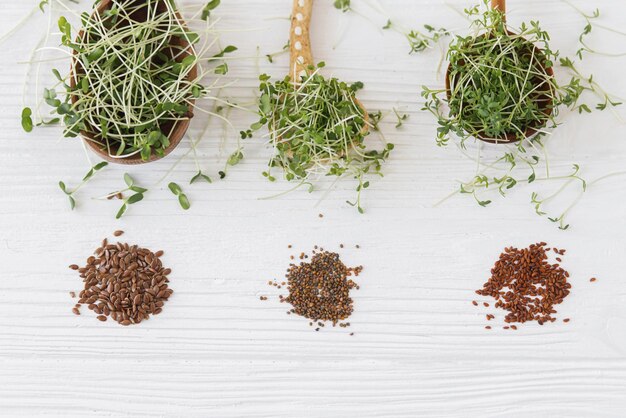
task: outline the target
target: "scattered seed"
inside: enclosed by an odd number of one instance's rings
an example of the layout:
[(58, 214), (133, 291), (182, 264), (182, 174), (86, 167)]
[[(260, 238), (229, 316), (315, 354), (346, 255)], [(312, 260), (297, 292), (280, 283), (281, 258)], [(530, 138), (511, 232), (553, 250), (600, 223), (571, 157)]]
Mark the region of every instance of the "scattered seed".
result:
[(76, 298), (76, 293), (74, 291), (70, 291), (69, 293), (71, 297), (72, 298)]
[[(287, 313), (293, 313), (311, 320), (317, 325), (316, 331), (325, 326), (325, 322), (332, 322), (333, 326), (348, 318), (353, 313), (353, 301), (349, 294), (352, 289), (358, 289), (357, 285), (350, 276), (358, 276), (362, 270), (361, 266), (352, 268), (344, 266), (337, 253), (328, 252), (316, 246), (318, 251), (314, 250), (310, 262), (301, 261), (299, 265), (291, 264), (286, 275), (287, 280), (279, 283), (270, 281), (268, 283), (279, 288), (286, 285), (289, 293), (286, 297), (280, 297), (281, 302), (289, 303), (292, 307)], [(299, 258), (303, 260), (309, 257), (302, 252)], [(345, 325), (340, 323), (340, 327), (349, 326), (349, 322)]]
[(590, 282), (595, 282), (598, 280), (594, 277), (590, 279)]
[[(511, 247), (506, 248), (497, 261), (491, 271), (491, 278), (476, 293), (482, 296), (492, 296), (495, 300), (494, 308), (499, 308), (508, 312), (504, 319), (505, 323), (523, 323), (529, 321), (535, 321), (541, 325), (547, 322), (554, 322), (555, 318), (551, 315), (556, 313), (554, 306), (560, 304), (570, 292), (571, 286), (567, 281), (569, 274), (557, 263), (549, 263), (547, 252), (550, 251), (545, 242), (541, 242), (522, 249)], [(566, 251), (553, 248), (554, 252), (561, 255)], [(517, 329), (516, 325), (511, 325), (511, 329)], [(484, 307), (490, 306), (485, 302)]]
[(113, 233), (113, 235), (116, 237), (118, 237), (124, 234), (124, 231), (120, 230), (118, 230)]
[(72, 310), (72, 312), (76, 315), (80, 315), (80, 313), (79, 308), (74, 307)]
[(567, 318), (563, 319), (563, 322), (567, 323), (570, 322), (570, 318)]
[(75, 264), (73, 264), (68, 267), (73, 270), (78, 270), (79, 268), (79, 266)]

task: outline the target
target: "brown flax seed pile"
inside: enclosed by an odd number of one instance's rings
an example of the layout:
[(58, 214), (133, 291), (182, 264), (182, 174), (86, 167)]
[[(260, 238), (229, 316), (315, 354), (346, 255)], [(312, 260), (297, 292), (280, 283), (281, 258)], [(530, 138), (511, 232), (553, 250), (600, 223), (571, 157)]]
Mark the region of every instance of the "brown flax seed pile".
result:
[(167, 277), (172, 271), (163, 267), (160, 258), (163, 254), (162, 250), (154, 253), (150, 250), (133, 245), (120, 243), (110, 244), (105, 239), (94, 255), (89, 257), (85, 266), (71, 265), (70, 269), (77, 270), (84, 283), (84, 289), (80, 291), (78, 303), (72, 310), (75, 314), (80, 315), (79, 307), (85, 304), (98, 315), (99, 321), (106, 321), (108, 317), (122, 325), (138, 324), (151, 316), (161, 313), (164, 304), (174, 292), (168, 286), (169, 281)]

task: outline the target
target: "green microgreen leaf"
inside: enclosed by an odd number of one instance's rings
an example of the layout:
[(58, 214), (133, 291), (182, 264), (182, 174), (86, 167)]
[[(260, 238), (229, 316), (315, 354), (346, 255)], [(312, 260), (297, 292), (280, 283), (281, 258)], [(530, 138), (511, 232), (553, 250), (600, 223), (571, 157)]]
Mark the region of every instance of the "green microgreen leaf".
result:
[(178, 197), (178, 200), (180, 205), (184, 210), (188, 210), (190, 207), (190, 203), (187, 197), (183, 192), (182, 188), (177, 184), (173, 182), (169, 183), (168, 187), (172, 193)]
[(202, 173), (203, 172), (199, 170), (197, 174), (193, 176), (191, 180), (190, 179), (190, 184), (192, 184), (201, 180), (203, 180), (207, 182), (208, 183), (212, 183), (212, 181), (210, 177)]
[(334, 7), (343, 12), (346, 12), (352, 9), (351, 8), (350, 0), (335, 0), (334, 3)]
[(31, 132), (33, 128), (32, 114), (32, 110), (28, 107), (26, 107), (22, 110), (21, 117), (21, 123), (23, 128), (25, 132)]
[(216, 9), (220, 4), (220, 0), (213, 0), (211, 1), (210, 1), (204, 6), (202, 10), (201, 19), (206, 21), (209, 17), (212, 11)]

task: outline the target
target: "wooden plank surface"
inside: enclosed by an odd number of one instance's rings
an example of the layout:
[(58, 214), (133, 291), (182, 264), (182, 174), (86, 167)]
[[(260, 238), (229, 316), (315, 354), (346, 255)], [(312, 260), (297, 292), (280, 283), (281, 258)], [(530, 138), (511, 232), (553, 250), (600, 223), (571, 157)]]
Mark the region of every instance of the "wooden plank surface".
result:
[[(370, 109), (402, 108), (411, 118), (397, 131), (391, 116), (383, 124), (384, 136), (397, 147), (384, 170), (364, 196), (365, 216), (344, 203), (353, 197), (353, 182), (322, 182), (321, 189), (332, 186), (330, 193), (297, 191), (275, 199), (259, 199), (289, 189), (287, 182), (270, 183), (261, 176), (270, 153), (260, 137), (245, 141), (245, 159), (222, 181), (185, 187), (193, 208), (183, 213), (166, 187), (168, 180), (185, 184), (197, 170), (186, 143), (165, 160), (129, 171), (142, 183), (151, 186), (145, 200), (116, 222), (117, 203), (91, 199), (121, 187), (124, 167), (109, 167), (78, 195), (78, 209), (72, 213), (56, 182), (77, 183), (89, 166), (79, 141), (62, 139), (58, 128), (39, 129), (27, 136), (19, 124), (27, 59), (47, 26), (47, 17), (38, 11), (3, 44), (0, 68), (0, 278), (0, 416), (358, 417), (623, 417), (626, 406), (626, 225), (624, 177), (616, 177), (594, 185), (570, 215), (571, 229), (564, 232), (535, 214), (529, 202), (532, 188), (522, 187), (484, 209), (468, 198), (458, 196), (435, 208), (434, 204), (457, 188), (456, 180), (472, 178), (475, 165), (453, 146), (443, 150), (434, 145), (434, 120), (421, 110), (420, 85), (440, 85), (438, 49), (411, 56), (401, 35), (379, 31), (387, 17), (362, 1), (353, 0), (355, 10), (369, 18), (334, 11), (331, 0), (317, 0), (313, 22), (313, 48), (316, 59), (327, 61), (327, 74), (364, 82), (363, 103)], [(123, 239), (166, 252), (174, 295), (159, 317), (132, 328), (99, 322), (87, 312), (75, 318), (68, 291), (80, 289), (80, 279), (66, 266), (84, 260), (103, 238), (118, 228), (127, 231)], [(501, 249), (509, 245), (523, 246), (543, 240), (569, 251), (563, 263), (572, 275), (573, 292), (558, 309), (560, 318), (571, 317), (570, 324), (524, 325), (516, 332), (484, 329), (487, 310), (471, 305)], [(364, 266), (350, 329), (311, 330), (306, 320), (289, 316), (266, 281), (281, 277), (294, 251), (310, 251), (315, 244), (336, 250), (342, 242), (345, 263)], [(279, 76), (287, 72), (286, 55), (272, 64), (254, 57), (281, 49), (288, 37), (290, 0), (229, 0), (217, 11), (223, 44), (237, 44), (241, 59), (230, 63), (232, 86), (224, 94), (241, 104), (253, 102), (259, 71)], [(552, 170), (566, 172), (577, 162), (588, 180), (625, 169), (626, 131), (623, 121), (608, 112), (582, 116), (567, 113), (549, 141)], [(571, 56), (585, 21), (563, 1), (510, 0), (510, 22), (538, 19), (550, 31), (554, 46)], [(389, 17), (409, 28), (428, 23), (460, 31), (467, 25), (456, 11), (472, 4), (461, 0), (379, 0)], [(252, 114), (234, 111), (226, 145), (221, 147), (223, 126), (214, 122), (200, 148), (202, 168), (214, 176), (233, 147), (239, 131), (255, 120)], [(626, 97), (625, 58), (588, 57), (583, 68), (616, 95)], [(586, 10), (601, 7), (603, 25), (626, 28), (626, 4), (621, 0), (574, 1)], [(0, 33), (6, 32), (39, 2), (0, 0)], [(594, 28), (593, 44), (606, 50), (625, 52), (623, 38)], [(196, 117), (189, 135), (195, 139), (207, 121)], [(568, 189), (554, 208), (566, 206), (578, 193)], [(31, 100), (36, 86), (30, 77), (26, 96)], [(203, 2), (179, 0), (191, 10)], [(157, 182), (179, 161), (167, 181)], [(40, 87), (53, 80), (45, 74)]]

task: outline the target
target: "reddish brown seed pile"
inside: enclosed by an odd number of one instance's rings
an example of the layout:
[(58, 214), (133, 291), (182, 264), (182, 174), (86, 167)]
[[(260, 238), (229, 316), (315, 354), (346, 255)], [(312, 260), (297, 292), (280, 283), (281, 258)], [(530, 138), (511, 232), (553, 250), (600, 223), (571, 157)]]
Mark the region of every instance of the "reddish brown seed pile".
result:
[[(291, 263), (286, 275), (287, 283), (275, 281), (269, 284), (279, 288), (286, 284), (289, 292), (288, 297), (279, 296), (281, 302), (291, 304), (292, 308), (288, 312), (311, 319), (310, 326), (323, 327), (326, 321), (332, 322), (333, 326), (348, 327), (348, 322), (340, 323), (350, 317), (353, 311), (353, 301), (350, 295), (350, 290), (360, 288), (350, 277), (359, 275), (362, 270), (362, 266), (352, 268), (344, 265), (337, 253), (328, 252), (319, 247), (319, 251), (314, 251), (310, 261), (297, 264)], [(308, 255), (300, 254), (300, 260), (308, 259)]]
[[(570, 292), (571, 286), (567, 281), (569, 274), (557, 263), (550, 263), (549, 258), (550, 249), (545, 242), (541, 242), (524, 249), (519, 249), (512, 247), (506, 248), (491, 271), (491, 277), (476, 294), (484, 296), (490, 296), (496, 299), (495, 307), (503, 309), (508, 312), (504, 319), (506, 323), (523, 323), (529, 321), (536, 321), (541, 325), (547, 322), (553, 322), (557, 319), (552, 316), (557, 312), (553, 306), (560, 304)], [(559, 256), (565, 255), (565, 250), (551, 249)]]
[(174, 291), (168, 288), (170, 269), (163, 268), (160, 258), (162, 251), (155, 253), (149, 250), (133, 245), (119, 243), (110, 245), (105, 238), (102, 244), (95, 252), (94, 256), (89, 257), (85, 266), (79, 268), (76, 264), (69, 267), (78, 271), (84, 283), (84, 288), (79, 294), (78, 304), (72, 310), (75, 314), (80, 315), (79, 306), (85, 304), (98, 315), (99, 321), (106, 321), (109, 316), (115, 321), (125, 326), (139, 323), (153, 315), (161, 313), (164, 304)]

